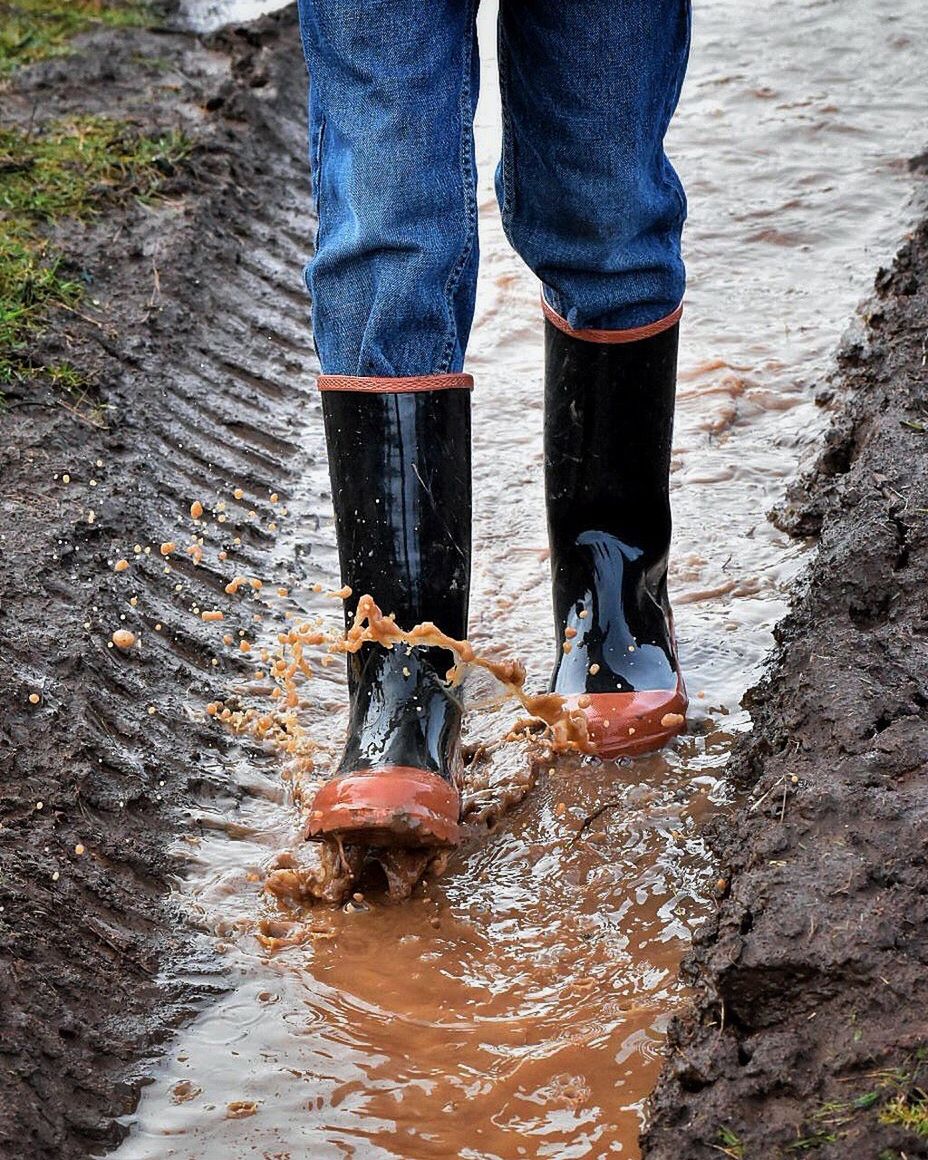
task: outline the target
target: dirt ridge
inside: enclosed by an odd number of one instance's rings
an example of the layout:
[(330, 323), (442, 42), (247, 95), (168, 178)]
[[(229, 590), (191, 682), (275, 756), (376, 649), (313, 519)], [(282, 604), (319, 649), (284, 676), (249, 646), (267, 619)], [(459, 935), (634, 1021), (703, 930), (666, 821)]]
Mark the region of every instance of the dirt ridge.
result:
[[(268, 496), (325, 469), (301, 435), (313, 412), (308, 304), (299, 284), (299, 251), (308, 252), (311, 236), (300, 99), (306, 83), (293, 11), (205, 39), (169, 30), (103, 30), (79, 38), (74, 55), (24, 69), (2, 96), (5, 120), (26, 127), (85, 113), (123, 117), (142, 133), (180, 129), (192, 141), (189, 157), (152, 204), (117, 207), (85, 224), (65, 223), (58, 228), (73, 271), (90, 289), (78, 312), (56, 316), (36, 355), (51, 363), (63, 356), (88, 374), (94, 385), (76, 404), (40, 378), (8, 388), (0, 423), (0, 876), (0, 1157), (67, 1160), (112, 1147), (126, 1132), (113, 1118), (133, 1108), (142, 1066), (175, 1025), (224, 984), (220, 964), (193, 916), (173, 910), (167, 892), (184, 859), (170, 847), (196, 835), (215, 813), (234, 818), (236, 799), (218, 759), (229, 741), (189, 710), (221, 691), (237, 667), (214, 625), (200, 623), (190, 605), (225, 609), (229, 632), (250, 627), (250, 610), (224, 594), (227, 568), (215, 560), (219, 542), (231, 549), (228, 567), (267, 577), (275, 562)], [(195, 528), (183, 515), (195, 497), (209, 503), (236, 483), (244, 488), (260, 519), (250, 521), (232, 500), (225, 526), (208, 525), (209, 551), (198, 569), (183, 552)], [(113, 628), (131, 629), (142, 645), (126, 654), (107, 645)], [(168, 572), (157, 545), (170, 539), (179, 543)], [(128, 556), (130, 569), (117, 575), (113, 562)], [(134, 543), (154, 546), (149, 555), (133, 553)], [(312, 521), (302, 546), (313, 553)]]
[(928, 1113), (921, 1132), (892, 1121), (928, 1109), (928, 910), (928, 373), (925, 360), (928, 311), (928, 224), (925, 220), (903, 246), (891, 270), (881, 270), (864, 316), (866, 335), (841, 349), (836, 377), (836, 418), (816, 467), (793, 487), (774, 519), (794, 534), (818, 536), (818, 551), (787, 618), (778, 626), (775, 662), (747, 699), (755, 726), (733, 754), (730, 772), (751, 793), (736, 818), (714, 827), (712, 843), (723, 870), (723, 897), (716, 917), (700, 932), (683, 969), (699, 995), (692, 1015), (674, 1022), (667, 1066), (653, 1098), (643, 1152), (647, 1160), (708, 1160), (721, 1154), (748, 1160), (811, 1155), (886, 1160), (928, 1155)]

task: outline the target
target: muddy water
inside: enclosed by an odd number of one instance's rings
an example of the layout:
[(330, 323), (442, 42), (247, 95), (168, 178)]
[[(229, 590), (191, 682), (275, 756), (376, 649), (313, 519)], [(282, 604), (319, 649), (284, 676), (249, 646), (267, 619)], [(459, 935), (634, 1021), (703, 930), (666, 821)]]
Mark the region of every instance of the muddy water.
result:
[[(697, 6), (692, 64), (670, 147), (690, 192), (689, 268), (674, 472), (676, 551), (673, 584), (683, 658), (694, 702), (690, 733), (669, 752), (622, 767), (566, 760), (544, 769), (530, 797), (490, 828), (476, 824), (445, 874), (400, 907), (356, 903), (311, 913), (302, 946), (270, 954), (255, 937), (255, 923), (272, 912), (260, 886), (274, 856), (298, 840), (297, 816), (276, 758), (242, 751), (221, 771), (237, 794), (197, 811), (176, 898), (222, 954), (230, 990), (177, 1035), (147, 1088), (119, 1157), (339, 1157), (635, 1157), (642, 1104), (655, 1079), (665, 1021), (683, 997), (675, 971), (693, 930), (709, 910), (715, 874), (699, 839), (699, 823), (728, 800), (721, 775), (734, 735), (748, 724), (738, 700), (758, 671), (803, 555), (764, 519), (825, 422), (811, 400), (839, 337), (878, 264), (894, 252), (910, 189), (903, 160), (923, 146), (926, 128), (920, 95), (909, 88), (918, 47), (928, 30), (922, 0), (900, 0), (874, 9), (862, 0), (794, 0), (772, 7), (707, 0)], [(480, 14), (485, 89), (478, 116), (483, 267), (469, 368), (475, 375), (476, 567), (472, 639), (493, 655), (517, 652), (540, 688), (554, 651), (539, 628), (549, 617), (541, 490), (538, 288), (503, 243), (490, 182), (499, 137), (491, 5)], [(280, 521), (276, 561), (292, 573), (292, 610), (333, 615), (332, 606), (310, 597), (308, 581), (335, 582), (334, 547), (327, 513), (310, 561), (301, 561), (302, 521), (317, 514), (324, 476), (317, 407), (305, 413), (306, 482)], [(310, 722), (321, 767), (337, 745), (345, 696), (335, 667), (315, 678)], [(528, 778), (524, 751), (507, 746), (492, 753), (473, 789), (490, 809)], [(493, 743), (514, 715), (486, 679), (473, 678), (471, 738)], [(252, 13), (231, 1), (198, 19), (242, 18)]]

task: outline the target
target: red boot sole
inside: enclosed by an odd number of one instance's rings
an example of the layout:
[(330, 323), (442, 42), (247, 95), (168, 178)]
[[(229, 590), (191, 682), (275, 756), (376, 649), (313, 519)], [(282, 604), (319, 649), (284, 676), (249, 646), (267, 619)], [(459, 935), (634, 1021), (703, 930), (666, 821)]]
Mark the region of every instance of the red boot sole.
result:
[(586, 717), (592, 751), (606, 760), (624, 756), (632, 757), (659, 750), (684, 730), (688, 700), (681, 679), (673, 690), (652, 690), (607, 694), (580, 694), (567, 697), (567, 707), (583, 712)]
[(311, 806), (307, 837), (337, 836), (347, 843), (375, 846), (453, 847), (460, 841), (460, 795), (454, 787), (433, 772), (406, 766), (387, 766), (339, 776), (326, 783), (318, 792)]

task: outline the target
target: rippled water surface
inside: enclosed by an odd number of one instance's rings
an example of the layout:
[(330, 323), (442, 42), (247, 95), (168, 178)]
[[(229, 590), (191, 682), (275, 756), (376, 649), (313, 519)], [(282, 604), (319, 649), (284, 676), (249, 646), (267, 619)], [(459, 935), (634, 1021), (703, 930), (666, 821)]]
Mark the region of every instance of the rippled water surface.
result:
[[(928, 26), (924, 0), (788, 0), (772, 6), (706, 0), (696, 5), (692, 64), (668, 148), (688, 187), (691, 213), (686, 242), (690, 281), (684, 324), (673, 482), (676, 528), (672, 592), (693, 706), (690, 733), (668, 752), (621, 767), (565, 761), (546, 769), (526, 800), (491, 830), (476, 826), (444, 875), (403, 905), (317, 909), (304, 945), (271, 954), (254, 938), (254, 923), (271, 908), (260, 892), (266, 866), (279, 850), (298, 842), (298, 818), (275, 759), (240, 753), (226, 773), (245, 790), (241, 802), (201, 810), (178, 900), (221, 950), (230, 990), (178, 1033), (145, 1092), (119, 1157), (214, 1160), (250, 1157), (478, 1158), (636, 1156), (643, 1102), (656, 1079), (663, 1028), (683, 994), (675, 972), (693, 930), (709, 911), (715, 874), (698, 835), (700, 822), (727, 802), (722, 773), (735, 734), (749, 723), (738, 702), (757, 674), (804, 554), (764, 518), (821, 434), (824, 420), (811, 399), (838, 340), (879, 263), (889, 260), (904, 230), (911, 187), (905, 161), (926, 144), (926, 87), (918, 65)], [(475, 583), (472, 639), (493, 653), (522, 656), (538, 689), (552, 660), (541, 478), (541, 332), (537, 287), (504, 242), (491, 185), (499, 140), (492, 5), (480, 13), (483, 91), (478, 117), (483, 277), (468, 367), (475, 374)], [(306, 727), (334, 752), (342, 724), (343, 689), (334, 669), (321, 678), (320, 712)], [(493, 688), (474, 682), (472, 736), (493, 741), (515, 710), (493, 703)], [(188, 12), (202, 23), (250, 17), (255, 4), (206, 6), (188, 0)], [(497, 755), (490, 798), (524, 772), (525, 756), (513, 749)], [(290, 528), (317, 509), (318, 479), (290, 499)], [(324, 512), (322, 564), (324, 582), (336, 580), (330, 519)], [(322, 451), (318, 411), (306, 419), (306, 446)], [(293, 539), (285, 527), (279, 542), (280, 560), (292, 557)]]

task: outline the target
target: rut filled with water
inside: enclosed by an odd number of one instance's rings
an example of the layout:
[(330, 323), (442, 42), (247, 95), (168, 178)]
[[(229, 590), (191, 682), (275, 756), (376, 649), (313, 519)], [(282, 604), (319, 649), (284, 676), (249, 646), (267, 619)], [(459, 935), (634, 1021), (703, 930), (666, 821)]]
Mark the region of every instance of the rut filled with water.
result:
[[(712, 907), (717, 875), (699, 836), (706, 818), (731, 804), (723, 773), (734, 736), (750, 724), (739, 700), (759, 670), (804, 553), (765, 519), (824, 426), (812, 395), (873, 268), (894, 249), (909, 185), (902, 160), (919, 147), (917, 113), (901, 96), (916, 0), (904, 0), (877, 16), (865, 6), (795, 0), (768, 13), (717, 0), (697, 9), (692, 65), (668, 148), (689, 190), (691, 219), (685, 243), (691, 279), (684, 320), (673, 479), (676, 532), (671, 591), (692, 703), (689, 732), (665, 753), (619, 765), (571, 756), (538, 763), (525, 743), (499, 743), (519, 712), (486, 674), (470, 674), (468, 741), (487, 750), (470, 775), (473, 816), (463, 848), (401, 904), (364, 891), (344, 904), (283, 913), (263, 885), (286, 851), (303, 860), (300, 814), (284, 759), (246, 743), (204, 758), (215, 784), (230, 781), (238, 795), (204, 801), (180, 850), (176, 903), (215, 944), (229, 989), (175, 1036), (146, 1089), (119, 1157), (470, 1157), (474, 1158), (635, 1156), (644, 1102), (656, 1079), (666, 1021), (686, 997), (676, 971), (694, 930)], [(294, 620), (319, 616), (334, 630), (340, 609), (316, 587), (338, 588), (319, 405), (310, 388), (314, 366), (299, 271), (312, 235), (302, 145), (302, 96), (269, 95), (280, 138), (279, 200), (242, 225), (245, 253), (219, 334), (247, 317), (249, 300), (287, 353), (288, 373), (258, 343), (203, 371), (240, 394), (245, 383), (269, 413), (241, 430), (240, 462), (254, 462), (281, 496), (272, 513), (265, 494), (236, 497), (221, 487), (184, 498), (262, 510), (264, 587), (241, 594), (242, 620), (256, 654)], [(468, 369), (475, 375), (475, 569), (471, 641), (488, 657), (521, 659), (534, 692), (543, 689), (553, 657), (541, 480), (541, 328), (536, 286), (503, 241), (491, 180), (500, 140), (490, 5), (480, 15), (484, 93), (478, 113), (482, 279)], [(338, 751), (345, 701), (341, 664), (316, 667), (301, 715), (318, 778)], [(202, 417), (179, 396), (176, 410), (195, 443)], [(229, 684), (228, 695), (256, 698), (253, 674), (244, 671)], [(218, 530), (210, 523), (203, 548), (219, 573)], [(299, 76), (296, 40), (286, 78)]]

